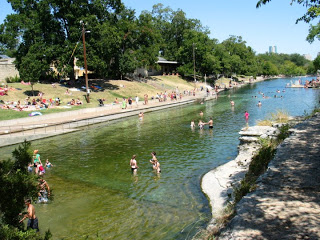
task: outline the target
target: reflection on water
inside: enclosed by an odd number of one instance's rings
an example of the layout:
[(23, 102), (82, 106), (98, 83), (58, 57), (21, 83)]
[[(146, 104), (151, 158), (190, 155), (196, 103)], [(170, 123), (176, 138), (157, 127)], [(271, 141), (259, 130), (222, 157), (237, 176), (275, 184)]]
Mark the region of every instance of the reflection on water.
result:
[[(276, 93), (277, 88), (282, 90), (288, 80), (280, 79), (247, 86), (240, 89), (221, 94), (218, 99), (201, 104), (195, 104), (146, 114), (143, 120), (139, 120), (138, 116), (124, 119), (116, 122), (96, 125), (78, 132), (34, 142), (33, 147), (39, 149), (43, 159), (49, 158), (55, 167), (47, 172), (46, 179), (54, 190), (55, 200), (48, 205), (37, 205), (36, 209), (42, 231), (49, 228), (56, 239), (83, 239), (87, 236), (92, 240), (98, 235), (103, 239), (190, 239), (196, 231), (210, 219), (210, 210), (206, 199), (201, 192), (200, 185), (201, 176), (209, 170), (234, 158), (237, 154), (238, 136), (239, 130), (246, 125), (244, 114), (246, 110), (250, 113), (248, 125), (253, 126), (257, 120), (266, 118), (277, 109), (286, 110), (292, 115), (297, 116), (311, 111), (319, 100), (319, 91), (310, 89), (288, 89), (284, 92)], [(190, 128), (190, 120), (200, 121), (200, 110), (204, 113), (202, 120), (207, 123), (213, 117), (214, 129), (209, 130), (207, 125), (200, 131), (198, 127)], [(149, 161), (152, 150), (156, 152), (162, 171), (159, 175), (155, 174)], [(132, 175), (129, 162), (133, 154), (137, 155), (138, 171), (136, 175)], [(3, 156), (12, 151), (12, 147), (0, 149)], [(235, 103), (234, 107), (230, 107), (230, 96)], [(268, 98), (263, 98), (259, 92), (263, 92)], [(261, 108), (257, 107), (258, 100), (262, 103)]]

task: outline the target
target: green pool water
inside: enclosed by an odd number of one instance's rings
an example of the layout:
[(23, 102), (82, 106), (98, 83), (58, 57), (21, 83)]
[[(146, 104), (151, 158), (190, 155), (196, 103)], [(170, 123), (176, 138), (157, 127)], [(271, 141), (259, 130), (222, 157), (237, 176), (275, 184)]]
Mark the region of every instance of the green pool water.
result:
[[(42, 233), (49, 228), (55, 239), (96, 239), (98, 235), (103, 239), (190, 239), (200, 228), (205, 227), (211, 217), (208, 201), (201, 191), (200, 183), (202, 175), (215, 167), (234, 159), (237, 154), (238, 132), (245, 126), (244, 111), (248, 110), (250, 114), (249, 125), (254, 125), (257, 120), (265, 118), (278, 109), (285, 110), (294, 116), (310, 113), (319, 101), (319, 90), (305, 89), (283, 89), (290, 79), (280, 79), (249, 85), (243, 88), (222, 93), (218, 99), (200, 104), (193, 104), (145, 114), (144, 120), (139, 120), (137, 116), (103, 124), (95, 125), (77, 132), (33, 142), (32, 146), (40, 151), (42, 160), (49, 158), (54, 167), (47, 172), (45, 178), (54, 192), (54, 200), (48, 204), (36, 204), (36, 211)], [(214, 129), (190, 129), (190, 123), (193, 118), (198, 123), (200, 110), (204, 112), (203, 120), (208, 121), (211, 116), (214, 122)], [(158, 175), (154, 173), (149, 162), (152, 150), (156, 152), (163, 172)], [(136, 176), (132, 176), (129, 164), (132, 154), (136, 154), (139, 168)], [(14, 147), (0, 148), (2, 156), (8, 156)], [(235, 108), (230, 108), (230, 99), (235, 100)], [(271, 98), (264, 99), (259, 92), (263, 92)], [(256, 107), (258, 101), (262, 101), (262, 107)], [(280, 89), (280, 93), (275, 92)]]

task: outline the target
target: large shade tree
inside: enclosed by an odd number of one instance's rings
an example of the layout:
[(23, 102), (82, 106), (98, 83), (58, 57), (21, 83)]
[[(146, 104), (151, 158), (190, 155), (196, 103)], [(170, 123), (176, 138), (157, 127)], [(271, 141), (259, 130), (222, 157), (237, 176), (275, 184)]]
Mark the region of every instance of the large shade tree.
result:
[[(16, 57), (16, 64), (22, 78), (30, 79), (30, 81), (38, 81), (43, 71), (49, 70), (50, 64), (54, 64), (61, 73), (66, 73), (71, 79), (74, 77), (73, 73), (74, 61), (69, 61), (77, 42), (81, 39), (81, 20), (85, 22), (89, 28), (93, 28), (108, 21), (113, 22), (117, 21), (117, 14), (124, 8), (120, 0), (95, 0), (97, 1), (80, 0), (71, 2), (67, 0), (39, 0), (35, 1), (29, 0), (7, 0), (11, 4), (12, 8), (15, 13), (8, 16), (1, 28), (1, 41), (7, 49), (14, 50), (14, 57)], [(38, 66), (35, 70), (30, 71), (32, 66), (28, 67), (31, 62)], [(81, 56), (79, 47), (77, 54)], [(33, 50), (38, 49), (38, 51)]]

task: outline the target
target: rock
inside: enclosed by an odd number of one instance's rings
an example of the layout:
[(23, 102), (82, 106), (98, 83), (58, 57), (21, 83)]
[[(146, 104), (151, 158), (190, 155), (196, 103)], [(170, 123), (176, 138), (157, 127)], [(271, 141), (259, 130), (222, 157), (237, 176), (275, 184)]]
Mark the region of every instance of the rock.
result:
[(263, 139), (269, 138), (268, 137), (268, 135), (267, 134), (263, 134), (259, 137)]

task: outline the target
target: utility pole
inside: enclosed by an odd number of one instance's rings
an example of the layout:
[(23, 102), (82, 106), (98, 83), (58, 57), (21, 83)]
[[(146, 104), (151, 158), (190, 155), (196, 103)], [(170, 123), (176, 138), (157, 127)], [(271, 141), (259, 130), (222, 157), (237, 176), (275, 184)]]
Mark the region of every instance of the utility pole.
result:
[(83, 47), (84, 62), (85, 68), (85, 74), (86, 90), (86, 99), (87, 103), (90, 103), (89, 91), (88, 82), (88, 76), (87, 65), (86, 54), (85, 37), (85, 30), (84, 25), (85, 25), (83, 21), (81, 21), (82, 25), (82, 31)]
[(192, 44), (193, 48), (193, 60), (194, 74), (194, 82), (196, 88), (196, 83), (195, 68), (195, 43)]

